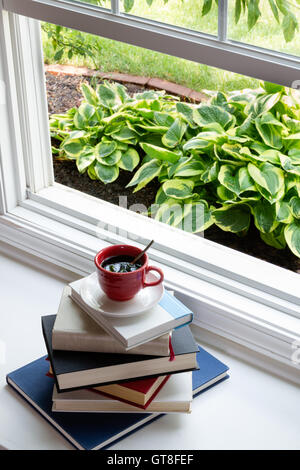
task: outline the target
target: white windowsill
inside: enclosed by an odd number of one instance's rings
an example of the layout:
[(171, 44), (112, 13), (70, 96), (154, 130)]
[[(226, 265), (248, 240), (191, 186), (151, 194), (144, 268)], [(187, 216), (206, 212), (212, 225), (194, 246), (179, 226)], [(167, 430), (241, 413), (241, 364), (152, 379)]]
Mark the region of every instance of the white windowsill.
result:
[[(151, 449), (299, 449), (299, 387), (274, 375), (233, 356), (233, 351), (227, 343), (227, 353), (220, 349), (217, 343), (213, 346), (207, 344), (207, 333), (199, 331), (202, 346), (230, 367), (230, 378), (195, 399), (191, 415), (167, 415), (112, 446), (110, 450)], [(50, 273), (51, 265), (41, 260), (31, 259), (17, 249), (14, 252), (15, 260), (5, 254), (0, 254), (1, 316), (1, 333), (0, 338), (6, 345), (5, 361), (0, 361), (0, 445), (9, 449), (74, 449), (71, 445), (36, 412), (5, 384), (5, 374), (47, 353), (46, 352), (41, 331), (40, 316), (56, 312), (63, 287), (66, 281), (75, 277), (63, 269), (59, 271), (60, 278)], [(7, 253), (8, 247), (0, 242), (0, 251)], [(259, 366), (259, 354), (255, 359)], [(193, 329), (196, 336), (198, 330)]]
[(297, 274), (253, 257), (175, 228), (152, 219), (107, 202), (60, 184), (54, 184), (36, 193), (28, 192), (28, 199), (22, 202), (21, 206), (56, 220), (60, 220), (69, 226), (84, 231), (89, 230), (90, 234), (111, 243), (115, 243), (122, 239), (144, 243), (148, 240), (155, 239), (154, 259), (164, 262), (176, 268), (234, 292), (239, 293), (260, 302), (280, 309), (300, 318), (299, 278)]
[[(300, 320), (277, 309), (263, 304), (210, 282), (179, 270), (170, 263), (163, 263), (165, 255), (158, 257), (156, 251), (151, 249), (151, 261), (163, 269), (165, 276), (165, 285), (176, 293), (194, 312), (194, 323), (207, 333), (209, 338), (213, 334), (212, 345), (216, 342), (225, 344), (228, 339), (231, 345), (235, 345), (235, 352), (238, 356), (247, 357), (249, 361), (256, 361), (256, 352), (268, 360), (267, 369), (272, 362), (272, 368), (279, 375), (300, 384), (300, 364), (292, 364), (291, 357), (294, 351), (293, 343), (300, 340)], [(40, 214), (43, 208), (33, 201), (27, 201), (24, 207), (18, 207), (9, 214), (0, 217), (0, 239), (11, 246), (10, 251), (14, 253), (14, 246), (22, 250), (25, 258), (32, 262), (28, 254), (34, 255), (36, 266), (43, 260), (50, 263), (52, 273), (61, 276), (61, 272), (73, 273), (72, 276), (84, 276), (94, 270), (93, 258), (96, 252), (110, 243), (94, 236), (94, 227), (87, 223), (79, 222), (67, 214), (60, 213), (52, 208), (47, 217)], [(75, 229), (76, 223), (81, 224)], [(246, 351), (242, 353), (240, 347)]]

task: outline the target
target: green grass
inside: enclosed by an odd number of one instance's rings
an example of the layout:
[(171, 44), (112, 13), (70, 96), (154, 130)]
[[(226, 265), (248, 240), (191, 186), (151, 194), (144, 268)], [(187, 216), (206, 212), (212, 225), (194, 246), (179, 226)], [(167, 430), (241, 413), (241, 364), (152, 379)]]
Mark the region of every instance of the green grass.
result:
[[(106, 72), (115, 71), (137, 75), (157, 77), (181, 84), (198, 91), (205, 89), (227, 91), (238, 89), (257, 87), (258, 81), (254, 79), (164, 54), (95, 36), (86, 34), (86, 43), (93, 43), (98, 42), (101, 47), (101, 51), (97, 60), (101, 65), (101, 71)], [(216, 8), (203, 18), (200, 13), (200, 8), (195, 8), (196, 0), (171, 0), (166, 4), (161, 0), (154, 0), (151, 8), (147, 5), (146, 0), (136, 0), (134, 7), (131, 14), (164, 22), (216, 35), (217, 27)], [(300, 56), (300, 31), (296, 35), (292, 43), (285, 43), (282, 30), (271, 14), (267, 2), (263, 2), (262, 17), (252, 31), (247, 31), (247, 17), (242, 17), (238, 25), (234, 25), (233, 10), (234, 0), (229, 1), (229, 38), (239, 40), (260, 46), (295, 54)], [(51, 42), (43, 32), (43, 42), (44, 58), (46, 63), (54, 63), (54, 50)], [(70, 61), (65, 54), (59, 62), (95, 68), (91, 59), (74, 56)], [(94, 0), (82, 0), (92, 4)], [(300, 8), (297, 12), (300, 21)], [(109, 6), (109, 1), (105, 0), (106, 6)]]

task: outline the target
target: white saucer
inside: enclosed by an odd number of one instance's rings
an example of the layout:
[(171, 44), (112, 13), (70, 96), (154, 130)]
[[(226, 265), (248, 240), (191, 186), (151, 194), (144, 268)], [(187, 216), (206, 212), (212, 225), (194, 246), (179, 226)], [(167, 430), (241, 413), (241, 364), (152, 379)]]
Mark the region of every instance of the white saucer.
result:
[[(129, 317), (138, 315), (144, 313), (157, 304), (163, 296), (164, 290), (163, 284), (161, 283), (156, 286), (143, 288), (134, 297), (134, 298), (127, 301), (115, 301), (110, 299), (102, 290), (99, 284), (96, 271), (83, 281), (81, 287), (80, 294), (85, 303), (98, 312), (104, 315), (112, 317)], [(149, 272), (147, 275), (147, 282), (152, 282), (158, 279), (153, 273)]]

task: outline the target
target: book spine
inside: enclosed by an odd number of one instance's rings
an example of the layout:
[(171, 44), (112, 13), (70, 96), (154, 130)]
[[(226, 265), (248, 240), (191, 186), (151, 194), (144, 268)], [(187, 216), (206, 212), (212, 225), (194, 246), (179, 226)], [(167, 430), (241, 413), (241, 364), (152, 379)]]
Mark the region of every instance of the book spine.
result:
[(99, 336), (93, 336), (77, 333), (73, 333), (69, 331), (55, 331), (54, 329), (52, 336), (52, 346), (54, 350), (78, 351), (89, 352), (95, 352), (129, 354), (136, 354), (158, 356), (169, 356), (169, 335), (164, 335), (154, 340), (128, 350), (113, 338), (107, 335)]

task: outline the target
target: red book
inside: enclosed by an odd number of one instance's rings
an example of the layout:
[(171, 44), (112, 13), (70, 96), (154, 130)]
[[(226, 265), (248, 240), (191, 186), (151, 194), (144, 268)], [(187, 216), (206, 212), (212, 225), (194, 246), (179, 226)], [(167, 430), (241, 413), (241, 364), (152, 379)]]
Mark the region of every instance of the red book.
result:
[(117, 384), (111, 384), (106, 386), (94, 387), (90, 389), (98, 393), (141, 408), (146, 409), (170, 377), (170, 375), (162, 376), (125, 382)]
[[(89, 388), (91, 390), (104, 395), (144, 409), (146, 409), (170, 377), (170, 375), (165, 376), (153, 377), (112, 384)], [(50, 364), (48, 376), (53, 377), (52, 369)]]

